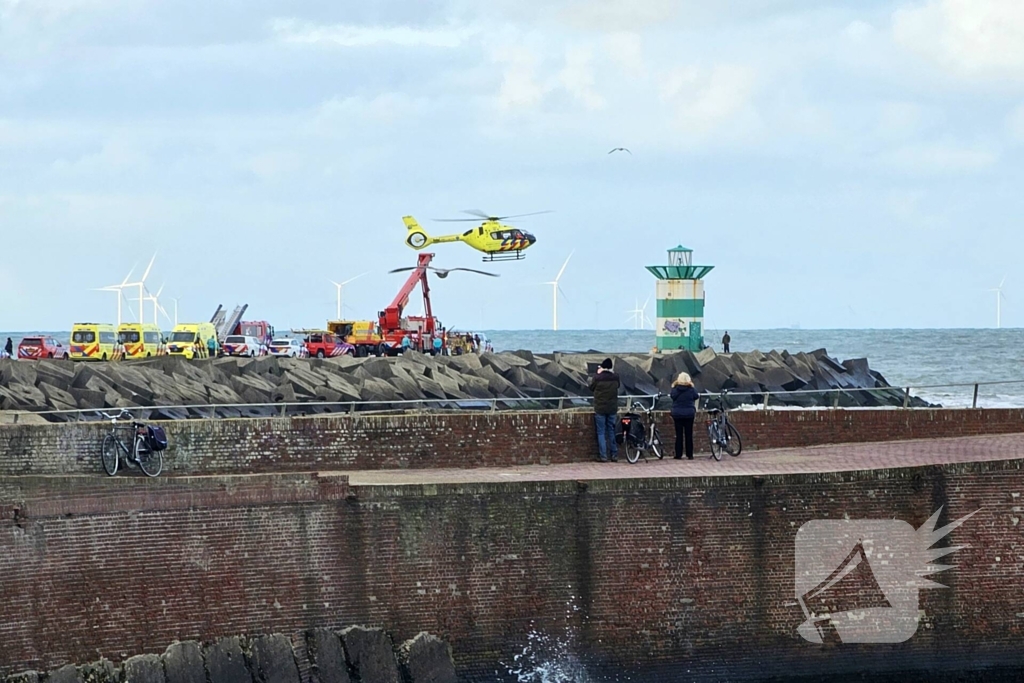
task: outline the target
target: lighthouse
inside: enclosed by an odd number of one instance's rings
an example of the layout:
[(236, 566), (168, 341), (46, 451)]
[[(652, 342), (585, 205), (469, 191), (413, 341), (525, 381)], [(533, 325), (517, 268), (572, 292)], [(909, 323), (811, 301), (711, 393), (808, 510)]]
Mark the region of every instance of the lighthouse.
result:
[(657, 310), (656, 329), (657, 347), (658, 351), (684, 349), (695, 351), (703, 348), (703, 325), (705, 296), (702, 278), (710, 272), (714, 266), (692, 264), (692, 250), (681, 245), (668, 250), (668, 265), (646, 266), (647, 270), (657, 278), (656, 289)]

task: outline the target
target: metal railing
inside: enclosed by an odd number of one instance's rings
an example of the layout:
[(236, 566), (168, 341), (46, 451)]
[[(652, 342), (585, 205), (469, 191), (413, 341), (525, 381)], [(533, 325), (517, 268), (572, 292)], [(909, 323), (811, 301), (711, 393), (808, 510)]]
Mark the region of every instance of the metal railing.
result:
[[(558, 397), (538, 397), (426, 399), (335, 401), (308, 401), (220, 404), (193, 404), (130, 406), (129, 410), (166, 413), (184, 411), (194, 413), (183, 417), (216, 418), (219, 411), (258, 411), (285, 417), (289, 414), (354, 413), (392, 413), (418, 409), (449, 410), (453, 409), (498, 411), (500, 406), (508, 408), (567, 409), (590, 407), (593, 398), (586, 396), (562, 396)], [(911, 408), (912, 399), (924, 400), (911, 393), (926, 390), (972, 388), (971, 408), (977, 408), (980, 387), (1024, 384), (1023, 379), (982, 382), (938, 384), (910, 386), (862, 387), (819, 389), (801, 389), (789, 391), (746, 391), (702, 392), (701, 399), (749, 399), (738, 403), (768, 410), (774, 397), (781, 406), (796, 408), (836, 408), (857, 406), (839, 406), (852, 394), (863, 393), (884, 395), (887, 402), (875, 407)], [(110, 408), (47, 410), (40, 411), (26, 410), (20, 412), (43, 416), (67, 416), (76, 421), (98, 419), (101, 412)], [(653, 400), (659, 394), (631, 394), (620, 397), (628, 411), (634, 400)], [(813, 406), (796, 405), (784, 399), (816, 395), (823, 397)], [(902, 396), (898, 405), (894, 405), (897, 396)], [(258, 415), (266, 418), (271, 414)]]

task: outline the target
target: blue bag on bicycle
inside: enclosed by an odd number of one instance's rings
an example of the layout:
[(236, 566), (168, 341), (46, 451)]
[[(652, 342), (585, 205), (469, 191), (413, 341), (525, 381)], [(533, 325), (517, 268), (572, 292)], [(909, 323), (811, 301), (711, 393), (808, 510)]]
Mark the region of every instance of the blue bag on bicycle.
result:
[(148, 439), (150, 448), (154, 451), (161, 451), (166, 449), (168, 445), (168, 441), (164, 429), (159, 426), (150, 425), (148, 428)]

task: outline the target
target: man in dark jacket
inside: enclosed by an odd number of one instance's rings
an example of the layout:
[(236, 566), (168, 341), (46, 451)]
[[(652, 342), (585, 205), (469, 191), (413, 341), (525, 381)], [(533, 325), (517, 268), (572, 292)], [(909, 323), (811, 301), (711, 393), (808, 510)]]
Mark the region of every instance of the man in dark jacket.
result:
[(726, 353), (730, 353), (730, 348), (731, 338), (727, 330), (722, 338), (723, 352)]
[(608, 463), (609, 459), (613, 462), (617, 461), (617, 446), (615, 438), (615, 433), (617, 424), (618, 392), (620, 384), (619, 378), (612, 370), (612, 362), (610, 358), (606, 358), (601, 364), (596, 373), (589, 382), (589, 388), (593, 391), (595, 420), (599, 453), (599, 461)]

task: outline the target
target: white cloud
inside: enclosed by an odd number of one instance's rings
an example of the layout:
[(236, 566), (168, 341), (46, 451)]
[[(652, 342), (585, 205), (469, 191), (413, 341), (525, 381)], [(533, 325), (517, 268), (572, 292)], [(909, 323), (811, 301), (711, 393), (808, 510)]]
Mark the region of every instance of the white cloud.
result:
[(618, 31), (642, 28), (665, 23), (676, 17), (680, 11), (682, 3), (680, 0), (643, 0), (639, 3), (635, 0), (578, 0), (571, 3), (561, 11), (560, 18), (573, 27), (601, 31)]
[(705, 69), (694, 67), (677, 68), (669, 72), (661, 87), (661, 99), (674, 109), (675, 124), (683, 131), (702, 136), (724, 126), (734, 123), (741, 118), (746, 119), (744, 125), (751, 124), (756, 117), (752, 102), (757, 83), (756, 70), (745, 66), (724, 64)]
[(617, 32), (609, 35), (604, 39), (604, 49), (611, 60), (630, 75), (642, 77), (647, 73), (644, 60), (642, 40), (639, 34), (631, 32)]
[(605, 100), (594, 89), (595, 78), (593, 69), (591, 52), (588, 48), (578, 47), (571, 47), (566, 50), (565, 66), (559, 74), (558, 79), (567, 91), (576, 99), (582, 102), (588, 109), (599, 109), (605, 105)]
[(892, 17), (893, 37), (898, 44), (934, 62), (943, 68), (960, 75), (1009, 74), (1024, 76), (1024, 3), (1019, 0), (929, 0), (922, 5), (897, 10)]
[(538, 81), (539, 56), (531, 49), (520, 47), (502, 51), (500, 60), (506, 63), (502, 75), (502, 82), (497, 98), (499, 107), (505, 109), (530, 108), (540, 103), (548, 89)]
[(881, 160), (887, 165), (904, 172), (928, 175), (950, 173), (966, 173), (982, 171), (994, 165), (1000, 159), (997, 152), (982, 146), (966, 146), (953, 142), (939, 142), (935, 143), (903, 146), (881, 156)]
[(346, 47), (362, 47), (376, 45), (390, 45), (408, 47), (456, 48), (462, 45), (476, 32), (472, 29), (464, 27), (441, 27), (424, 29), (407, 26), (372, 26), (341, 24), (323, 25), (305, 21), (278, 18), (270, 21), (270, 28), (278, 39), (286, 43), (336, 45)]

